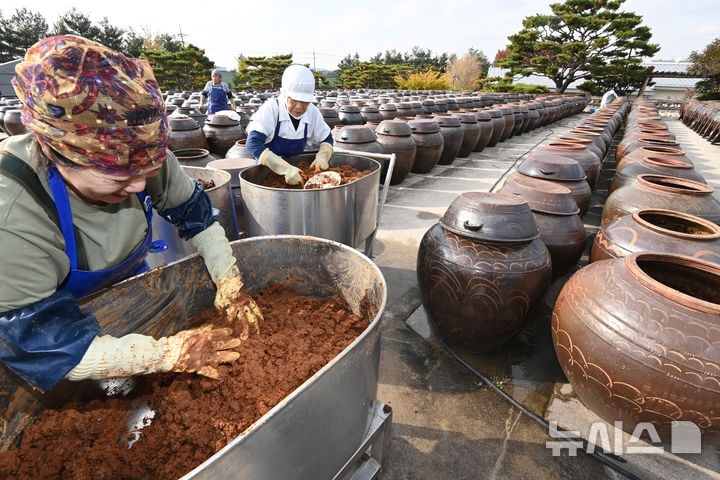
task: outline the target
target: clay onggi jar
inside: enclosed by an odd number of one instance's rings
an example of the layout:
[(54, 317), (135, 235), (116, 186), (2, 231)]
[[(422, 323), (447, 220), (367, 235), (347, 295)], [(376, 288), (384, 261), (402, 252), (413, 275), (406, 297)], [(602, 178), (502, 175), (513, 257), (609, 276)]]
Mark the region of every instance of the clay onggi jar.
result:
[(429, 119), (417, 119), (408, 122), (412, 132), (412, 136), (416, 144), (416, 154), (414, 163), (411, 171), (414, 173), (428, 173), (436, 166), (442, 154), (444, 143), (439, 124), (435, 120)]
[(720, 264), (720, 226), (699, 217), (671, 210), (655, 209), (641, 209), (630, 215), (625, 215), (603, 225), (595, 237), (590, 258), (591, 262), (624, 256), (637, 252), (649, 251), (694, 257)]
[(671, 422), (688, 421), (698, 426), (703, 434), (703, 441), (717, 441), (720, 430), (720, 416), (717, 412), (720, 397), (720, 265), (686, 257), (649, 253), (635, 253), (626, 257), (595, 262), (576, 272), (563, 287), (554, 306), (551, 323), (553, 341), (560, 365), (575, 391), (586, 406), (608, 423), (622, 421), (623, 430), (632, 432), (639, 422), (652, 422), (663, 440), (668, 442)]
[(445, 342), (452, 347), (467, 351), (480, 352), (496, 349), (519, 331), (529, 310), (539, 301), (549, 285), (551, 272), (550, 257), (544, 244), (539, 240), (532, 213), (524, 200), (496, 193), (466, 192), (455, 199), (439, 222), (428, 230), (421, 241), (417, 261), (417, 273), (423, 303), (434, 331)]
[[(387, 154), (396, 153), (396, 159), (390, 182), (393, 186), (403, 181), (412, 168), (415, 160), (416, 150), (416, 145), (412, 135), (412, 131), (408, 123), (402, 120), (385, 120), (376, 127), (375, 131), (378, 142), (382, 145), (383, 153)], [(381, 174), (381, 183), (383, 182), (388, 170), (388, 164), (384, 163)]]

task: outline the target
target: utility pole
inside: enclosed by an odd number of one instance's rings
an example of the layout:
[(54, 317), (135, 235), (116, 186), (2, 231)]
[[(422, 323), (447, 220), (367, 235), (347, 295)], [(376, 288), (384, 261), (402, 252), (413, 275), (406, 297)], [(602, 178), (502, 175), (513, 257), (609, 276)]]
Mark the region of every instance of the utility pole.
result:
[(184, 41), (184, 37), (181, 28), (180, 24), (179, 26), (179, 33), (181, 38), (181, 42), (183, 47), (185, 46)]
[(313, 71), (316, 71), (316, 59), (315, 52), (313, 49)]

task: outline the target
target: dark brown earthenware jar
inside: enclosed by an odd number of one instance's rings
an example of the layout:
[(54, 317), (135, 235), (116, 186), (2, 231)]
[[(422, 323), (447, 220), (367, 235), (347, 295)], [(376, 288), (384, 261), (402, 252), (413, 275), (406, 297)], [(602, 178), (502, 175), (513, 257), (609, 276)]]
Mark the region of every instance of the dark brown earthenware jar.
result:
[(326, 124), (332, 129), (333, 128), (340, 123), (338, 111), (333, 108), (325, 107), (319, 107), (319, 111), (320, 111)]
[(463, 130), (463, 138), (461, 146), (456, 157), (463, 158), (468, 157), (474, 148), (478, 141), (481, 131), (474, 113), (455, 113), (451, 115), (460, 119)]
[(509, 105), (513, 113), (514, 119), (514, 123), (512, 132), (511, 136), (517, 136), (523, 133), (525, 125), (528, 123), (528, 112), (523, 112), (523, 110), (519, 104), (514, 103)]
[(669, 157), (647, 157), (638, 162), (631, 163), (621, 170), (616, 172), (609, 188), (609, 193), (613, 192), (617, 189), (631, 182), (638, 176), (642, 174), (650, 174), (668, 176), (683, 178), (705, 184), (707, 183), (700, 173), (696, 170), (691, 163)]
[(255, 160), (254, 156), (246, 147), (246, 139), (241, 139), (236, 142), (225, 154), (225, 158), (231, 159), (238, 158), (247, 158)]
[(600, 158), (589, 149), (578, 143), (553, 142), (534, 149), (530, 155), (535, 158), (551, 160), (558, 157), (564, 157), (572, 159), (578, 162), (584, 171), (591, 189), (595, 187), (600, 173)]
[(496, 109), (489, 109), (485, 110), (490, 116), (493, 129), (493, 132), (487, 145), (488, 147), (492, 147), (496, 145), (500, 140), (503, 133), (505, 123), (502, 117), (502, 113)]
[(509, 138), (512, 134), (514, 127), (515, 122), (513, 110), (509, 107), (506, 107), (501, 105), (497, 108), (502, 115), (504, 122), (504, 128), (501, 137), (499, 141), (502, 142)]
[(411, 171), (414, 173), (428, 173), (437, 165), (442, 153), (444, 145), (444, 140), (440, 130), (439, 124), (433, 119), (417, 119), (408, 122), (412, 132), (412, 136), (416, 144), (416, 157)]
[(473, 149), (474, 152), (482, 152), (488, 144), (493, 134), (493, 125), (492, 118), (488, 112), (482, 111), (473, 112), (478, 122), (478, 126), (480, 127), (480, 132), (477, 143)]
[(220, 158), (224, 158), (227, 152), (238, 140), (246, 138), (246, 134), (239, 121), (232, 118), (226, 115), (218, 114), (208, 115), (203, 131), (207, 139), (208, 147), (211, 153), (217, 154)]
[(583, 169), (576, 161), (569, 158), (557, 156), (559, 157), (547, 158), (527, 157), (518, 167), (517, 172), (510, 175), (522, 175), (532, 177), (543, 181), (554, 182), (569, 189), (579, 209), (579, 215), (583, 215), (589, 209), (591, 196), (591, 189), (587, 182)]
[(443, 150), (438, 164), (445, 165), (452, 164), (456, 157), (462, 144), (463, 135), (464, 135), (460, 119), (452, 116), (436, 114), (435, 119), (438, 123), (444, 141)]
[(385, 119), (380, 112), (378, 107), (374, 106), (365, 106), (361, 108), (361, 115), (363, 119), (366, 123), (370, 121), (379, 123)]
[(607, 422), (622, 421), (623, 430), (632, 432), (639, 422), (650, 422), (655, 426), (662, 440), (669, 441), (670, 426), (673, 421), (690, 421), (701, 429), (703, 441), (717, 441), (720, 433), (720, 416), (716, 413), (720, 402), (720, 343), (720, 265), (686, 257), (649, 253), (635, 253), (626, 257), (592, 263), (571, 277), (560, 292), (553, 310), (551, 325), (553, 341), (560, 364), (574, 391), (588, 408)]
[(680, 145), (677, 141), (670, 139), (651, 137), (642, 137), (626, 143), (620, 142), (617, 148), (615, 157), (616, 163), (621, 161), (625, 156), (640, 148), (649, 146), (656, 147), (667, 147), (675, 149), (681, 149)]
[(345, 105), (340, 108), (338, 114), (341, 125), (362, 125), (364, 121), (359, 107), (355, 105)]
[(396, 105), (392, 103), (383, 104), (379, 107), (379, 111), (382, 116), (384, 120), (393, 120), (398, 114)]
[(217, 156), (213, 155), (206, 149), (196, 149), (182, 149), (173, 151), (178, 161), (181, 165), (195, 167), (205, 167), (210, 162), (219, 158)]
[(534, 215), (541, 239), (548, 249), (552, 259), (552, 275), (556, 278), (575, 265), (582, 255), (585, 248), (587, 233), (579, 216), (579, 209), (571, 194), (569, 189), (558, 184), (526, 176), (519, 176), (509, 179), (498, 192), (515, 195), (527, 201)]
[(372, 128), (366, 125), (352, 125), (342, 127), (334, 136), (336, 150), (347, 150), (360, 151), (372, 153), (383, 153), (383, 146), (378, 142), (376, 133)]
[(699, 217), (675, 211), (658, 209), (641, 209), (632, 214), (617, 218), (603, 225), (595, 237), (590, 258), (591, 262), (630, 255), (636, 252), (655, 252), (694, 257), (720, 264), (720, 226)]
[[(403, 181), (412, 168), (415, 160), (416, 150), (415, 140), (412, 137), (412, 131), (408, 123), (402, 120), (385, 120), (379, 124), (375, 130), (378, 141), (382, 146), (384, 154), (396, 153), (396, 160), (390, 181), (393, 186)], [(381, 174), (381, 183), (383, 183), (388, 169), (388, 165), (383, 163), (383, 168)]]
[(21, 120), (21, 111), (18, 109), (11, 109), (5, 111), (3, 117), (3, 126), (5, 130), (9, 136), (25, 134), (27, 131)]
[(713, 195), (714, 189), (710, 186), (689, 180), (673, 177), (645, 174), (641, 174), (630, 183), (616, 190), (607, 198), (602, 215), (602, 224), (644, 208), (653, 208), (673, 210), (682, 212), (701, 217), (715, 223), (720, 223), (720, 203)]
[(418, 251), (417, 272), (422, 299), (434, 332), (445, 342), (454, 348), (474, 352), (490, 351), (499, 347), (519, 331), (529, 310), (539, 301), (549, 285), (551, 270), (550, 259), (547, 249), (537, 238), (538, 232), (526, 201), (506, 195), (480, 192), (465, 192), (452, 203), (439, 223), (430, 228), (423, 238)]
[(208, 149), (208, 145), (204, 131), (194, 120), (186, 115), (172, 115), (168, 117), (170, 129), (169, 137), (170, 141), (168, 147), (171, 151), (194, 148)]
[(621, 160), (616, 163), (616, 171), (620, 171), (630, 164), (642, 161), (644, 158), (651, 157), (661, 157), (678, 160), (692, 165), (692, 161), (688, 158), (683, 150), (675, 148), (660, 146), (645, 146), (636, 149), (631, 152), (626, 154)]

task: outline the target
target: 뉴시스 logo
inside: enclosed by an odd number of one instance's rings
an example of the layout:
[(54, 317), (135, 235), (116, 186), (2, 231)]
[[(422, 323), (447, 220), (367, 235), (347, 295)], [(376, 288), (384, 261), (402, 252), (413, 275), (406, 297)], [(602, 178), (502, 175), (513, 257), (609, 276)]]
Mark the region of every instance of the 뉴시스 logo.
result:
[[(622, 427), (622, 421), (614, 421), (614, 427), (602, 422), (593, 422), (590, 428), (587, 441), (587, 453), (594, 453), (597, 446), (607, 453), (611, 453), (618, 456), (625, 454), (658, 454), (664, 451), (660, 438), (654, 425), (648, 422), (638, 423), (625, 445)], [(687, 421), (674, 421), (671, 425), (670, 453), (701, 453), (701, 435), (699, 427), (694, 423)], [(550, 421), (549, 426), (549, 433), (552, 438), (564, 439), (560, 441), (546, 441), (546, 448), (552, 449), (552, 456), (560, 456), (563, 450), (567, 450), (569, 456), (577, 456), (577, 450), (583, 448), (583, 443), (579, 431), (571, 431), (557, 430), (557, 421)], [(646, 432), (653, 445), (648, 447), (640, 438)], [(613, 430), (612, 435), (608, 430)]]

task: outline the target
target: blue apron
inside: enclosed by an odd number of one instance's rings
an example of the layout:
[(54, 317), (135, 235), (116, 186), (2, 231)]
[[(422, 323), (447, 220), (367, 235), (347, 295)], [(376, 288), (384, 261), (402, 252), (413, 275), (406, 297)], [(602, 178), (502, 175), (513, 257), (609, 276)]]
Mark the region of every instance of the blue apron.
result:
[(148, 223), (148, 233), (142, 244), (125, 260), (114, 267), (108, 269), (95, 271), (78, 270), (77, 251), (72, 216), (66, 187), (64, 181), (57, 169), (54, 165), (49, 168), (47, 176), (51, 191), (55, 201), (60, 221), (61, 229), (66, 245), (66, 254), (70, 260), (71, 268), (70, 272), (59, 289), (67, 290), (77, 299), (147, 270), (148, 266), (144, 259), (149, 252), (159, 252), (165, 250), (167, 246), (163, 240), (152, 241), (152, 209), (151, 198), (143, 192), (139, 192), (137, 196), (145, 207), (146, 218)]
[[(279, 110), (278, 111), (278, 119), (276, 122), (276, 127), (273, 139), (270, 143), (266, 145), (271, 151), (282, 158), (285, 158), (301, 154), (304, 150), (306, 145), (308, 124), (305, 122), (304, 135), (302, 139), (286, 139), (279, 136), (280, 123), (279, 118)], [(276, 102), (279, 108), (279, 102), (276, 98)]]
[(226, 110), (229, 108), (227, 95), (222, 87), (222, 84), (218, 85), (213, 84), (209, 92), (209, 102), (208, 113), (213, 114), (219, 111)]

